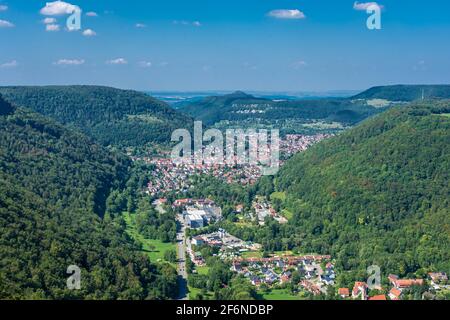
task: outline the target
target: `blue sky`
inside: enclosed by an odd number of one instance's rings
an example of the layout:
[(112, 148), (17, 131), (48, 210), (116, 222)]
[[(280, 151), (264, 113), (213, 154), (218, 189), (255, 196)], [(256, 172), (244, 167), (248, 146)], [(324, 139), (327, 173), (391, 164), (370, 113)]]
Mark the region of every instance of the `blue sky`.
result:
[[(368, 1), (340, 0), (226, 0), (133, 0), (124, 1), (108, 0), (70, 0), (42, 13), (47, 1), (27, 0), (0, 0), (0, 85), (89, 84), (97, 84), (142, 90), (238, 90), (293, 91), (319, 91), (344, 89), (359, 90), (375, 85), (406, 83), (450, 83), (450, 0), (411, 1), (399, 0), (377, 1), (382, 7), (382, 30), (368, 30), (366, 26), (367, 13), (359, 9)], [(68, 32), (65, 26), (68, 15), (48, 15), (68, 6), (75, 5), (82, 9), (81, 30)]]

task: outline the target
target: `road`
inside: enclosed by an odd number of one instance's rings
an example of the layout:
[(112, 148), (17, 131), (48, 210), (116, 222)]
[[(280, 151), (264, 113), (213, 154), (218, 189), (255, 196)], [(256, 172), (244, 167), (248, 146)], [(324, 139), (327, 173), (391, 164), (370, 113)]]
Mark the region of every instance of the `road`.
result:
[(185, 228), (185, 224), (182, 215), (177, 215), (177, 223), (179, 227), (177, 234), (177, 255), (178, 259), (177, 264), (178, 279), (179, 285), (179, 295), (178, 300), (188, 300), (187, 278), (186, 261), (186, 247)]

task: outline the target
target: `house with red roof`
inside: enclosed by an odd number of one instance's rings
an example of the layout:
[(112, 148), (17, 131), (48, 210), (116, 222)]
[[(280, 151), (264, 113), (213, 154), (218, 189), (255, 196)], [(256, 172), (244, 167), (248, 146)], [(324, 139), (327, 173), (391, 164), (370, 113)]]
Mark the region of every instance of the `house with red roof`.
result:
[(338, 295), (345, 299), (345, 298), (349, 297), (350, 293), (349, 294), (349, 289), (347, 288), (339, 288), (338, 291)]
[(402, 291), (396, 288), (392, 288), (389, 293), (389, 298), (392, 300), (400, 300), (400, 299), (402, 292)]
[(361, 298), (361, 300), (366, 300), (367, 296), (367, 289), (368, 287), (366, 283), (364, 282), (355, 282), (352, 292), (352, 298), (354, 299)]

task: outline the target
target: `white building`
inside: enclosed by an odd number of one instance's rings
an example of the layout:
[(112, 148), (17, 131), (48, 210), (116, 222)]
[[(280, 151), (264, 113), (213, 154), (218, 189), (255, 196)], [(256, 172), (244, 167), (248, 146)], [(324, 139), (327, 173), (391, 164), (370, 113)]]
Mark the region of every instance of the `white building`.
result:
[(193, 229), (197, 228), (201, 228), (204, 226), (204, 222), (203, 217), (201, 214), (197, 213), (190, 213), (186, 215), (186, 222), (189, 226), (189, 227)]

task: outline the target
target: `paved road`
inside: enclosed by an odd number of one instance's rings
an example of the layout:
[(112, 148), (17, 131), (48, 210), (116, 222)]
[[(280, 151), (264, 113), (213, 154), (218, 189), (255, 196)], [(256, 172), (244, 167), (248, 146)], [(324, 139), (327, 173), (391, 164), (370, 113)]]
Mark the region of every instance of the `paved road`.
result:
[(181, 215), (177, 215), (177, 220), (179, 227), (177, 234), (177, 252), (178, 260), (177, 265), (179, 288), (179, 295), (178, 300), (188, 300), (187, 278), (186, 263), (186, 252), (185, 225), (183, 219)]

